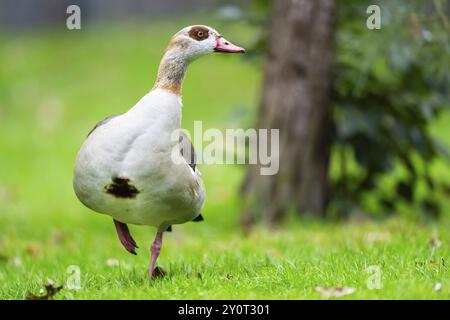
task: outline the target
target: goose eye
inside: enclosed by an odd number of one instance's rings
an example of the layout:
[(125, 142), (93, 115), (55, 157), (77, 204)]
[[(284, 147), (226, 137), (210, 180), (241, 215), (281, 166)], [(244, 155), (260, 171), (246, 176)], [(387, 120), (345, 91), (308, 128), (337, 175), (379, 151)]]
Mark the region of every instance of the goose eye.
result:
[(197, 26), (193, 27), (189, 30), (188, 35), (191, 38), (198, 41), (202, 41), (206, 39), (208, 39), (209, 33), (207, 29), (201, 26)]

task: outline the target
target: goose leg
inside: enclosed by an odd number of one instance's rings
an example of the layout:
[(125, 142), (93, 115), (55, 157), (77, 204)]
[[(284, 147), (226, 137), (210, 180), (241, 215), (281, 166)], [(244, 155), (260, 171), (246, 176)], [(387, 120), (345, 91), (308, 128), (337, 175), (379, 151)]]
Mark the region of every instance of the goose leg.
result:
[(151, 246), (151, 262), (150, 267), (148, 273), (148, 277), (150, 278), (152, 277), (155, 266), (156, 261), (160, 253), (162, 242), (163, 231), (158, 231), (156, 235), (155, 239)]
[(129, 231), (127, 224), (118, 221), (114, 219), (114, 222), (119, 239), (122, 244), (127, 251), (135, 255), (136, 255), (135, 249), (139, 247), (137, 245), (136, 243), (132, 237)]

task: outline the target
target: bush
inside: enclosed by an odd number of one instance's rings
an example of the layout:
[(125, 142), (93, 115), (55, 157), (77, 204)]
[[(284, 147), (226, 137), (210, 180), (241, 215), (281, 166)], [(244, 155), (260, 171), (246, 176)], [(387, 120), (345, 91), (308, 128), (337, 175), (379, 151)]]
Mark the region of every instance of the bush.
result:
[[(448, 159), (448, 153), (444, 146), (429, 133), (429, 124), (449, 107), (450, 61), (449, 21), (445, 11), (449, 3), (442, 1), (377, 1), (381, 9), (382, 25), (381, 30), (368, 30), (366, 26), (366, 8), (373, 3), (357, 1), (340, 2), (339, 12), (332, 98), (333, 116), (333, 167), (330, 178), (333, 191), (329, 213), (341, 216), (356, 210), (371, 212), (394, 212), (401, 205), (419, 205), (427, 215), (438, 216), (440, 209), (437, 197), (438, 191), (449, 191), (450, 186), (430, 173), (430, 163), (439, 158)], [(253, 48), (259, 53), (263, 52), (266, 44), (267, 17), (271, 2), (265, 0), (256, 0), (249, 21), (260, 26), (261, 36)], [(393, 188), (380, 188), (380, 180), (391, 175)], [(425, 192), (417, 193), (419, 186), (425, 186)]]

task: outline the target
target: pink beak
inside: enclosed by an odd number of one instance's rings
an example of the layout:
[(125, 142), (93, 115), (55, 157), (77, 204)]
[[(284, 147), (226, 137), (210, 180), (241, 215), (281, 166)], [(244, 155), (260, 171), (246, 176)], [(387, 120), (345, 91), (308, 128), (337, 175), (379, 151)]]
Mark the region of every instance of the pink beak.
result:
[(223, 36), (217, 36), (216, 39), (216, 46), (213, 50), (217, 52), (234, 53), (244, 53), (245, 49), (241, 47), (239, 47), (226, 40)]

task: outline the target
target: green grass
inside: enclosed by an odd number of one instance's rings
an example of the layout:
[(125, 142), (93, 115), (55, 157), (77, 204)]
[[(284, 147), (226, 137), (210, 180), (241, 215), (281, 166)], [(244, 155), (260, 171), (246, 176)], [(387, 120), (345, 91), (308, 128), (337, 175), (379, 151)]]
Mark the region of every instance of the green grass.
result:
[[(415, 212), (388, 220), (322, 224), (312, 221), (290, 221), (282, 228), (271, 231), (260, 225), (244, 236), (238, 225), (240, 203), (236, 196), (244, 168), (233, 166), (201, 166), (208, 193), (203, 222), (174, 226), (173, 233), (166, 233), (159, 265), (167, 271), (166, 278), (150, 281), (145, 277), (149, 259), (149, 247), (156, 231), (152, 228), (131, 226), (131, 230), (140, 247), (137, 257), (130, 255), (119, 245), (111, 218), (91, 212), (79, 203), (72, 190), (72, 168), (75, 156), (83, 139), (96, 122), (108, 115), (124, 112), (150, 89), (162, 51), (170, 36), (184, 25), (199, 23), (192, 18), (174, 23), (154, 22), (148, 25), (87, 26), (80, 32), (64, 31), (0, 37), (0, 203), (0, 299), (23, 299), (28, 292), (38, 293), (48, 279), (65, 286), (68, 276), (67, 267), (77, 265), (81, 273), (81, 291), (65, 289), (54, 298), (69, 299), (84, 299), (271, 298), (322, 298), (316, 287), (351, 287), (357, 290), (344, 298), (413, 298), (450, 299), (449, 261), (450, 243), (448, 208), (442, 221), (423, 223)], [(195, 62), (189, 70), (184, 87), (183, 126), (191, 130), (193, 120), (203, 120), (203, 126), (225, 128), (248, 124), (257, 101), (261, 73), (256, 66), (244, 62), (237, 56), (212, 55)], [(212, 24), (232, 41), (245, 46), (250, 43), (252, 31), (243, 25), (231, 26)], [(374, 290), (367, 287), (369, 266), (378, 266), (381, 271), (381, 289)], [(436, 131), (449, 142), (448, 120), (436, 124)], [(108, 266), (107, 259), (118, 259), (119, 266)], [(431, 239), (439, 239), (441, 246), (430, 246)], [(436, 169), (446, 173), (447, 167), (437, 164)], [(433, 289), (440, 282), (443, 288), (438, 293)]]

